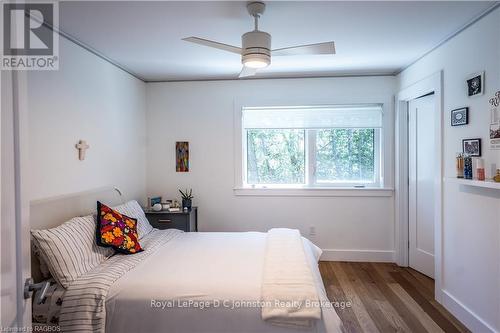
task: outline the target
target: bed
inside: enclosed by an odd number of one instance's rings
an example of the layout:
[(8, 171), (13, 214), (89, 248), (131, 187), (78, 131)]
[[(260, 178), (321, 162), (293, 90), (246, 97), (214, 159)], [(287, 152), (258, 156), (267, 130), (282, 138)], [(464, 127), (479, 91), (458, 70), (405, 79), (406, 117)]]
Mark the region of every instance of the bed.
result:
[[(63, 287), (52, 281), (55, 296), (40, 306), (36, 305), (33, 312), (37, 315), (37, 320), (50, 325), (59, 325), (63, 331), (79, 331), (85, 318), (94, 331), (119, 332), (202, 332), (206, 333), (241, 332), (341, 332), (342, 324), (332, 305), (328, 300), (317, 265), (321, 250), (305, 238), (300, 237), (300, 243), (320, 305), (320, 318), (305, 326), (289, 325), (264, 319), (263, 298), (265, 288), (266, 262), (269, 263), (269, 234), (262, 232), (243, 232), (233, 233), (211, 232), (186, 233), (174, 229), (164, 230), (152, 229), (140, 239), (147, 251), (132, 255), (113, 254), (84, 274), (77, 277), (69, 284)], [(280, 264), (274, 263), (272, 269), (276, 268), (280, 273)], [(43, 311), (51, 312), (44, 316)]]

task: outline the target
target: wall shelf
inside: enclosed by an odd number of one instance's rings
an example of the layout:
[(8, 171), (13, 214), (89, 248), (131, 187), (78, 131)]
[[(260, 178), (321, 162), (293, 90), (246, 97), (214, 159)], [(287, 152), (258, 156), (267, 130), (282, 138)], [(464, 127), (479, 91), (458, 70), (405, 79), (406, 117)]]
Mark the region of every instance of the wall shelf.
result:
[(500, 183), (494, 181), (490, 179), (484, 180), (486, 181), (471, 180), (459, 178), (447, 178), (446, 180), (451, 183), (457, 183), (457, 184), (470, 186), (487, 188), (500, 190)]

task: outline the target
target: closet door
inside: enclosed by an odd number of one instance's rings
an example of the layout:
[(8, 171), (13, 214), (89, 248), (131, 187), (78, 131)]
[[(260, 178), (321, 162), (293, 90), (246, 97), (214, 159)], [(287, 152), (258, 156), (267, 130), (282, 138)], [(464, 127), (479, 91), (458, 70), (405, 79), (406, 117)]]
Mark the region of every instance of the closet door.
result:
[(434, 95), (428, 95), (409, 102), (409, 170), (409, 266), (430, 277), (434, 278), (434, 215), (435, 197), (434, 184), (437, 165), (434, 152), (436, 148), (435, 131), (435, 111)]

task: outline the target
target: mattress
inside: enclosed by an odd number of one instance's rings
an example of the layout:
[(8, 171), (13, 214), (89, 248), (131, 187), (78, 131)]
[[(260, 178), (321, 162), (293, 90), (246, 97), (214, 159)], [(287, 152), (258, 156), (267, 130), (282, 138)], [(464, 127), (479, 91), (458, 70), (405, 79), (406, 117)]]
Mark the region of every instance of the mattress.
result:
[(201, 333), (268, 332), (272, 333), (289, 332), (341, 332), (342, 324), (334, 308), (329, 305), (317, 264), (320, 251), (306, 239), (303, 243), (307, 258), (313, 273), (320, 300), (322, 304), (322, 319), (309, 329), (294, 329), (271, 325), (261, 319), (260, 297), (266, 240), (266, 233), (255, 232), (221, 233), (198, 233), (184, 233), (167, 243), (117, 280), (111, 287), (106, 298), (106, 332), (164, 332)]

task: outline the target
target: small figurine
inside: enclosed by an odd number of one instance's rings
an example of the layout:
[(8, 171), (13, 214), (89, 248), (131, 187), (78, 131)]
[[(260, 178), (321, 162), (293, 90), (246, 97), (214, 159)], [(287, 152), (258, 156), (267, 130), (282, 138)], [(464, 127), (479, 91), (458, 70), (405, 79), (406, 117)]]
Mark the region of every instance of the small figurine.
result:
[(500, 169), (497, 169), (496, 172), (496, 174), (493, 178), (494, 181), (496, 182), (500, 182)]

